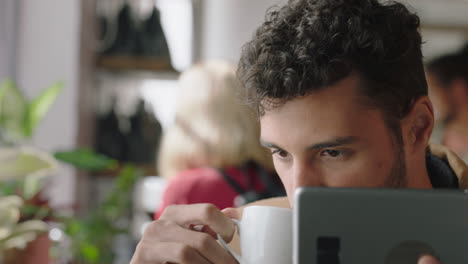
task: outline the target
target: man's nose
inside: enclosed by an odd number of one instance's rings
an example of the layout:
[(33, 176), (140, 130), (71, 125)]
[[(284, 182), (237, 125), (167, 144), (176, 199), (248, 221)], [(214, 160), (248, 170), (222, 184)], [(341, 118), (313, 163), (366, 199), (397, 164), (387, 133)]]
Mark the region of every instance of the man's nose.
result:
[(323, 185), (321, 180), (320, 173), (311, 166), (308, 164), (303, 164), (299, 163), (294, 165), (293, 173), (294, 185), (295, 189), (301, 187), (316, 187), (321, 186)]

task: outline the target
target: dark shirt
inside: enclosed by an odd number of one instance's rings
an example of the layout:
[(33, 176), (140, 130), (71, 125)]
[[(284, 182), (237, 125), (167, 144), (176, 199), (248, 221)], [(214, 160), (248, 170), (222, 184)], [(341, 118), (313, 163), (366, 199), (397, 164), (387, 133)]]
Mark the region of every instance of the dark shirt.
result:
[(434, 188), (458, 188), (459, 186), (458, 179), (455, 173), (449, 165), (447, 161), (428, 153), (426, 156), (426, 165), (431, 182)]

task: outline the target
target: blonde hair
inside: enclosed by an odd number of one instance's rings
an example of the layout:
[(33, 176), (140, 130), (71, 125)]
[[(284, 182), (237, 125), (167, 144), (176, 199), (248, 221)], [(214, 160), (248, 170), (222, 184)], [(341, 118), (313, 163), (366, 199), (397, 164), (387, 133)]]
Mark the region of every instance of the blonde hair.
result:
[(217, 61), (212, 61), (197, 65), (182, 74), (179, 80), (179, 95), (176, 110), (176, 119), (174, 125), (167, 130), (163, 137), (160, 150), (158, 164), (159, 172), (162, 176), (170, 177), (181, 171), (193, 168), (210, 166), (220, 168), (228, 166), (238, 166), (247, 161), (252, 160), (267, 168), (272, 169), (271, 155), (259, 143), (259, 127), (254, 113), (249, 108), (238, 101), (238, 81), (235, 74), (235, 67), (225, 62)]

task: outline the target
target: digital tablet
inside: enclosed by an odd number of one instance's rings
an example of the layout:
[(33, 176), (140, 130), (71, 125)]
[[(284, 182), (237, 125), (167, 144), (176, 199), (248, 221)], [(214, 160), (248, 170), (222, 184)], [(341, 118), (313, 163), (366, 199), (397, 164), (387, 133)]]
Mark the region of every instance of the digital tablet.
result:
[(415, 264), (420, 255), (431, 254), (441, 259), (444, 264), (453, 264), (468, 263), (468, 194), (461, 190), (439, 190), (332, 188), (300, 188), (295, 192), (293, 226), (293, 254), (294, 264)]

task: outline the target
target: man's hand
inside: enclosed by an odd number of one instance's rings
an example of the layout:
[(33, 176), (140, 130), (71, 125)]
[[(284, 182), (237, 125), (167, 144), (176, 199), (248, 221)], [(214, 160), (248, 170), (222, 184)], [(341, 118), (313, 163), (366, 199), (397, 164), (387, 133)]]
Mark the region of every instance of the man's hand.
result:
[(184, 264), (221, 264), (237, 264), (235, 260), (216, 240), (216, 234), (220, 234), (226, 242), (230, 242), (234, 233), (235, 227), (231, 219), (224, 214), (212, 204), (196, 204), (194, 205), (178, 205), (170, 206), (166, 209), (158, 220), (154, 221), (147, 227), (131, 261), (131, 264), (165, 264), (169, 263)]
[(418, 264), (442, 264), (439, 260), (432, 256), (424, 256), (419, 259)]

